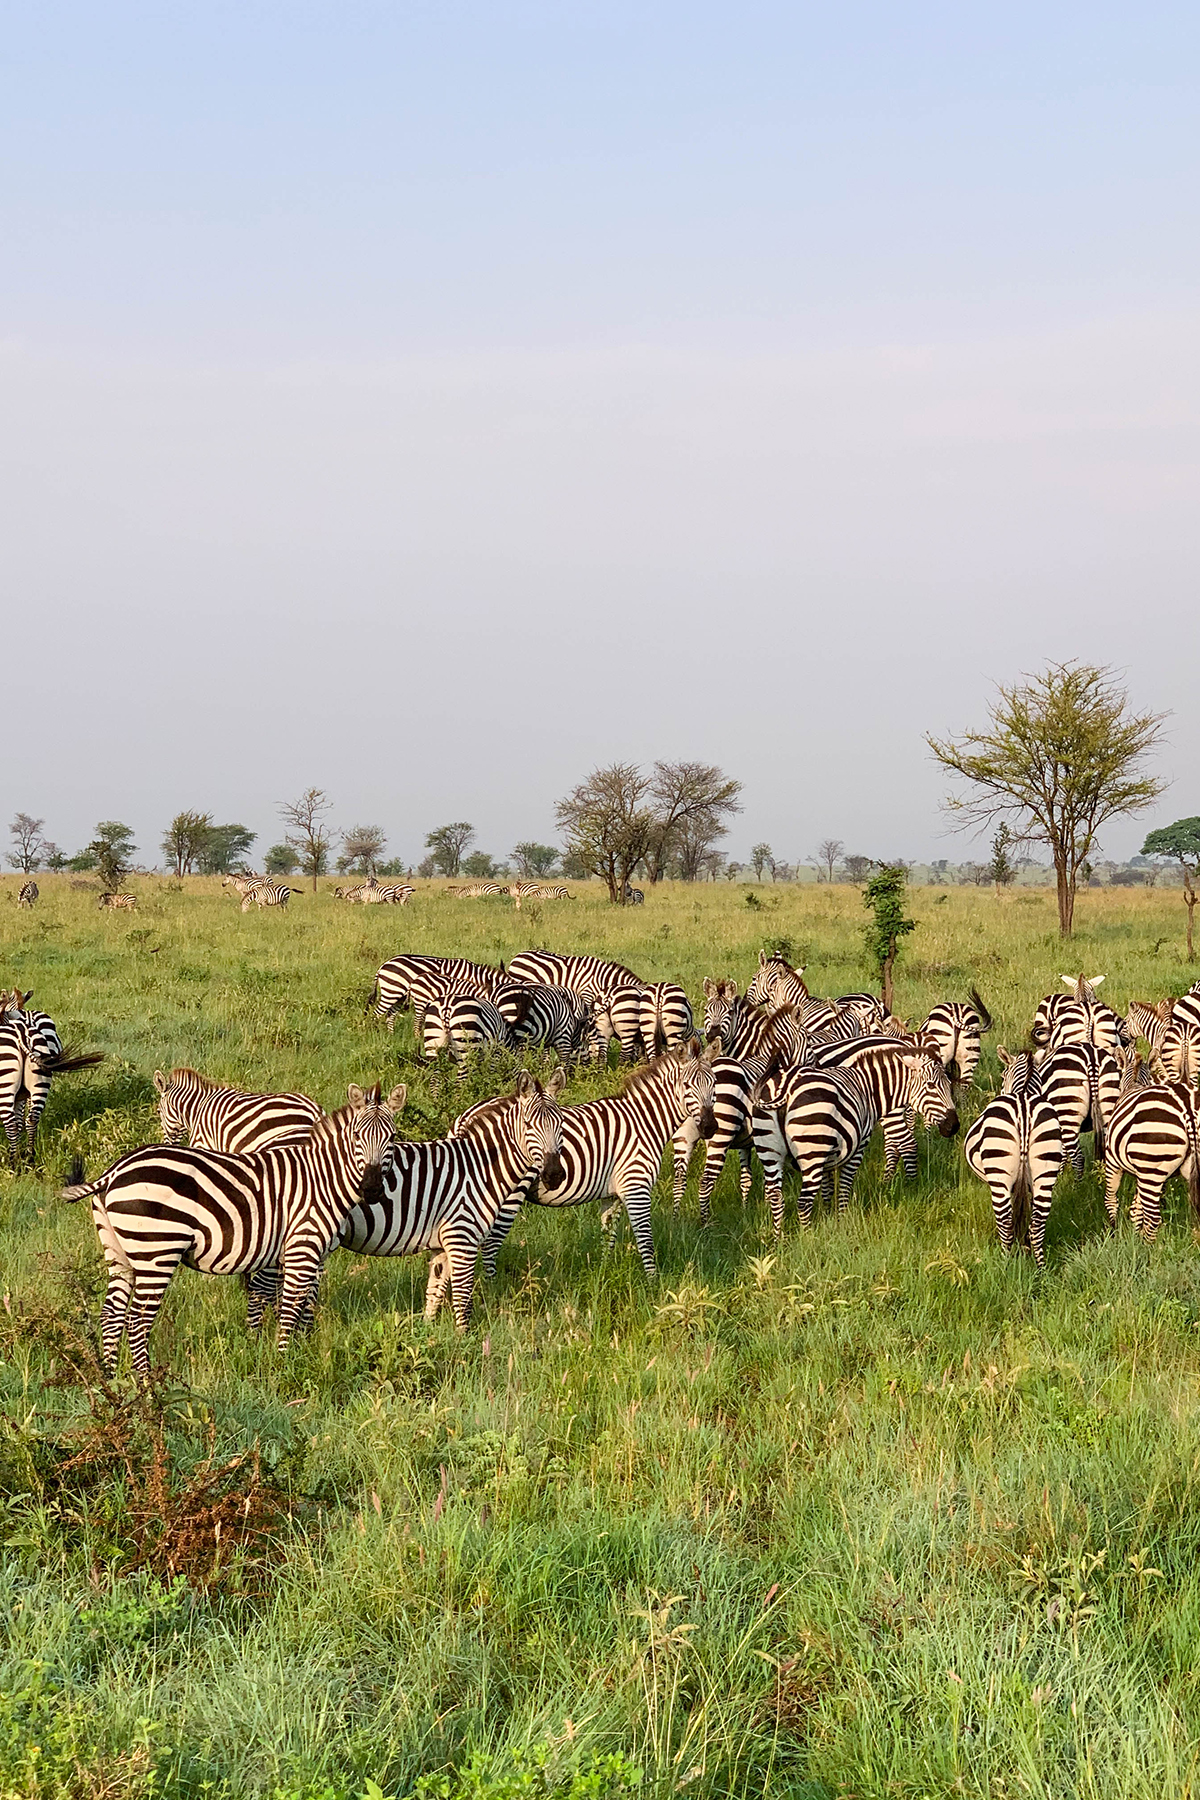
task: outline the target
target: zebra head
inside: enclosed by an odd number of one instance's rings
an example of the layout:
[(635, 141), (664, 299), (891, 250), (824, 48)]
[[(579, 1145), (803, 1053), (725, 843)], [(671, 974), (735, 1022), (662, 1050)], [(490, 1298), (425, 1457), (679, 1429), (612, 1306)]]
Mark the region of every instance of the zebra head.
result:
[(751, 1004), (759, 1006), (789, 1004), (798, 1005), (812, 997), (803, 979), (805, 965), (795, 968), (789, 964), (781, 953), (776, 952), (768, 956), (767, 951), (760, 951), (758, 970), (746, 991), (746, 998)]
[(928, 1126), (936, 1126), (941, 1135), (948, 1138), (954, 1136), (960, 1127), (949, 1081), (941, 1062), (935, 1056), (916, 1050), (904, 1056), (904, 1066), (908, 1072), (908, 1105), (918, 1111)]
[(562, 1161), (563, 1113), (557, 1101), (567, 1079), (565, 1070), (560, 1067), (555, 1069), (545, 1087), (528, 1071), (522, 1071), (517, 1084), (517, 1133), (529, 1163), (538, 1173), (539, 1182), (550, 1192), (559, 1187), (566, 1177)]
[(376, 1083), (366, 1090), (354, 1084), (348, 1086), (348, 1106), (338, 1114), (332, 1115), (333, 1119), (344, 1123), (346, 1154), (356, 1176), (360, 1181), (372, 1170), (377, 1170), (394, 1139), (396, 1119), (403, 1109), (407, 1095), (406, 1084), (401, 1084), (393, 1089), (385, 1102), (381, 1097), (381, 1083)]
[(168, 1076), (158, 1069), (153, 1073), (153, 1082), (159, 1097), (160, 1124), (164, 1143), (177, 1146), (188, 1144), (191, 1121), (191, 1104), (208, 1085), (194, 1070), (175, 1067)]
[(716, 1130), (714, 1061), (719, 1051), (719, 1043), (712, 1040), (705, 1046), (697, 1035), (658, 1060), (673, 1070), (677, 1093), (687, 1116), (696, 1126), (699, 1136), (705, 1140), (713, 1138)]
[(1165, 1071), (1156, 1050), (1151, 1043), (1148, 1055), (1142, 1056), (1135, 1046), (1119, 1048), (1112, 1053), (1120, 1071), (1118, 1094), (1122, 1098), (1135, 1089), (1165, 1082)]
[(1001, 1045), (996, 1052), (1004, 1070), (1000, 1092), (1008, 1095), (1035, 1094), (1040, 1091), (1040, 1080), (1031, 1052), (1023, 1051), (1013, 1054)]
[(704, 983), (705, 1004), (703, 1017), (705, 1039), (719, 1038), (722, 1050), (728, 1051), (732, 1043), (737, 1022), (737, 1011), (735, 1004), (738, 998), (738, 987), (736, 981), (705, 978)]

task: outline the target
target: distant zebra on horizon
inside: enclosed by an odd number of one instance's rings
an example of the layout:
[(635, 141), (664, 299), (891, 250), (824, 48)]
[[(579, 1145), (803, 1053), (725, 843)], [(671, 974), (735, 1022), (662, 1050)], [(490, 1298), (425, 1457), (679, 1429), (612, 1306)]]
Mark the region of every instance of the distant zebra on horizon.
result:
[(364, 884), (357, 897), (362, 904), (391, 904), (406, 905), (416, 890), (414, 886), (398, 884), (382, 886), (378, 884)]
[(31, 878), (21, 886), (17, 898), (17, 906), (23, 908), (31, 908), (39, 898), (39, 890), (37, 882)]
[(505, 896), (508, 890), (495, 881), (484, 881), (450, 890), (456, 899), (493, 898)]

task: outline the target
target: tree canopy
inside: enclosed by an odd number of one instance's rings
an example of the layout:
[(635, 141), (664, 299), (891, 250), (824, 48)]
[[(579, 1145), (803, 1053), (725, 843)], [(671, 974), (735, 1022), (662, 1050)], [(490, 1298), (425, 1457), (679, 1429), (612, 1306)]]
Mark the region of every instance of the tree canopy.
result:
[(1044, 673), (1011, 686), (999, 686), (987, 727), (952, 739), (926, 738), (940, 766), (966, 783), (967, 792), (952, 794), (944, 804), (960, 828), (976, 830), (1009, 821), (1015, 842), (1043, 841), (1050, 849), (1056, 873), (1061, 936), (1072, 933), (1076, 885), (1097, 846), (1098, 833), (1107, 820), (1144, 809), (1163, 791), (1163, 782), (1145, 772), (1144, 761), (1157, 743), (1164, 714), (1132, 712), (1126, 694), (1108, 668), (1071, 662), (1051, 665)]
[(431, 854), (427, 861), (431, 862), (434, 870), (450, 878), (457, 877), (461, 871), (463, 855), (475, 837), (475, 828), (469, 822), (459, 821), (436, 828), (426, 836), (425, 845)]

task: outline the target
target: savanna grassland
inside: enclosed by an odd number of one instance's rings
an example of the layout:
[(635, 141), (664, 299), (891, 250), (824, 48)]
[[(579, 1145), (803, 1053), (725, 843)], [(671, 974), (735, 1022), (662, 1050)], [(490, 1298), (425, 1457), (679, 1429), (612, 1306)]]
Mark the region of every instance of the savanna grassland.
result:
[[(481, 1087), (421, 1067), (406, 1019), (392, 1036), (363, 1010), (376, 965), (403, 948), (498, 959), (529, 947), (596, 950), (698, 992), (706, 973), (748, 978), (761, 946), (786, 939), (816, 993), (867, 986), (858, 892), (843, 888), (666, 887), (624, 912), (591, 895), (517, 913), (506, 903), (457, 903), (427, 887), (404, 910), (348, 908), (306, 891), (286, 913), (241, 913), (216, 882), (140, 880), (138, 912), (108, 916), (65, 881), (47, 877), (32, 915), (0, 899), (0, 983), (30, 988), (74, 1045), (108, 1053), (97, 1072), (61, 1078), (48, 1104), (36, 1172), (0, 1178), (3, 1620), (0, 1794), (112, 1800), (139, 1794), (341, 1800), (366, 1794), (518, 1795), (1071, 1796), (1156, 1800), (1195, 1793), (1200, 1761), (1200, 1254), (1176, 1183), (1156, 1246), (1106, 1234), (1098, 1178), (1062, 1176), (1049, 1228), (1047, 1273), (999, 1255), (986, 1191), (963, 1171), (960, 1143), (921, 1133), (921, 1181), (885, 1183), (876, 1147), (848, 1215), (773, 1246), (759, 1197), (743, 1212), (731, 1161), (706, 1234), (695, 1225), (695, 1175), (679, 1222), (662, 1185), (655, 1220), (662, 1279), (648, 1290), (625, 1226), (606, 1253), (595, 1207), (519, 1219), (467, 1339), (420, 1319), (424, 1266), (333, 1255), (317, 1330), (282, 1357), (246, 1334), (241, 1284), (178, 1275), (151, 1342), (168, 1373), (147, 1399), (97, 1381), (86, 1338), (104, 1287), (90, 1216), (55, 1199), (73, 1152), (94, 1176), (123, 1149), (158, 1135), (151, 1072), (181, 1062), (252, 1087), (301, 1088), (333, 1107), (350, 1081), (409, 1082), (406, 1135), (435, 1136)], [(1105, 974), (1112, 1004), (1184, 990), (1183, 907), (1175, 891), (1085, 893), (1073, 947), (1059, 947), (1052, 893), (922, 890), (897, 982), (897, 1008), (911, 1017), (977, 983), (997, 1019), (978, 1082), (997, 1085), (996, 1043), (1016, 1043), (1061, 969)], [(616, 1072), (575, 1077), (567, 1102), (616, 1087)]]

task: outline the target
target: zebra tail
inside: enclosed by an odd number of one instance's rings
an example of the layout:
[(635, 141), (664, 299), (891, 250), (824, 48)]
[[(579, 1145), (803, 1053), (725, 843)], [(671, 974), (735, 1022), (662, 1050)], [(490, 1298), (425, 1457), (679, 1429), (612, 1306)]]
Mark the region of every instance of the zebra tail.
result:
[(1105, 1128), (1100, 1103), (1099, 1072), (1098, 1059), (1090, 1059), (1089, 1064), (1089, 1100), (1093, 1132), (1093, 1147), (1094, 1161), (1098, 1163), (1103, 1162), (1105, 1154)]
[(95, 1067), (105, 1059), (105, 1053), (100, 1052), (88, 1053), (71, 1053), (65, 1050), (61, 1057), (41, 1062), (39, 1066), (40, 1072), (50, 1075), (65, 1073)]
[(981, 1033), (988, 1033), (993, 1027), (993, 1020), (976, 987), (972, 985), (968, 992), (971, 1003), (979, 1018)]
[(67, 1203), (74, 1203), (95, 1193), (101, 1182), (86, 1183), (84, 1179), (85, 1171), (82, 1155), (76, 1154), (72, 1161), (67, 1185), (60, 1190), (60, 1198)]
[(1188, 1177), (1188, 1196), (1194, 1217), (1200, 1218), (1200, 1143), (1198, 1139), (1197, 1118), (1189, 1103), (1189, 1126), (1192, 1143), (1192, 1149)]

